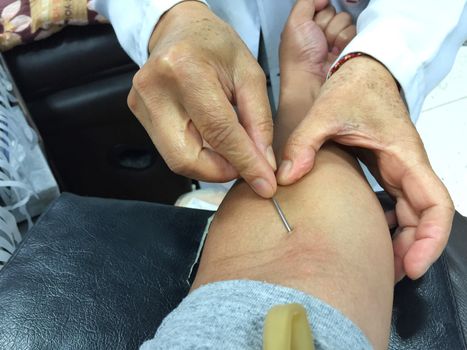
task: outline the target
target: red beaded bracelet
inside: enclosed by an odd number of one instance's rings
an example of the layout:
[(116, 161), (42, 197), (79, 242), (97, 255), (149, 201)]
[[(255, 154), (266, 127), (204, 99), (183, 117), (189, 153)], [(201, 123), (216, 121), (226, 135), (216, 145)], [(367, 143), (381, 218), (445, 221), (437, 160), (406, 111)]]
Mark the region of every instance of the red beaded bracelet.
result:
[(351, 59), (358, 57), (364, 56), (368, 56), (367, 55), (361, 52), (354, 52), (345, 55), (339, 59), (339, 60), (330, 70), (327, 75), (327, 78), (325, 79), (329, 79), (343, 64)]
[[(361, 52), (355, 52), (344, 55), (331, 69), (330, 69), (327, 75), (326, 80), (328, 80), (335, 72), (339, 70), (339, 69), (343, 64), (351, 59), (364, 56), (371, 57), (371, 56)], [(398, 81), (394, 77), (394, 80), (396, 84), (399, 91), (401, 91), (401, 87)]]

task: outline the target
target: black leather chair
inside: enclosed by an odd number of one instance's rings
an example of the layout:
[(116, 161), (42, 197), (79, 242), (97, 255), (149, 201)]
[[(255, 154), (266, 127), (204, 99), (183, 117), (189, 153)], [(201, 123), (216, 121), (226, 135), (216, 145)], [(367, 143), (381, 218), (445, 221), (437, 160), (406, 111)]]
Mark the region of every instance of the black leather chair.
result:
[(67, 27), (60, 32), (44, 40), (17, 47), (3, 55), (19, 90), (42, 137), (47, 155), (62, 190), (82, 195), (126, 199), (133, 199), (172, 204), (182, 194), (191, 190), (191, 180), (172, 173), (156, 150), (146, 132), (128, 108), (126, 102), (133, 76), (138, 68), (121, 48), (110, 25), (96, 25), (83, 27)]
[[(189, 272), (196, 255), (203, 230), (210, 212), (178, 208), (150, 203), (79, 197), (64, 193), (48, 210), (28, 233), (10, 261), (0, 272), (0, 349), (13, 350), (62, 349), (133, 349), (152, 336), (163, 318), (180, 302), (189, 289)], [(65, 29), (60, 33), (44, 41), (18, 48), (4, 55), (11, 72), (43, 137), (47, 152), (64, 189), (83, 195), (138, 199), (169, 203), (190, 188), (190, 181), (172, 174), (164, 164), (141, 127), (126, 108), (125, 100), (136, 68), (120, 48), (109, 25)], [(404, 280), (396, 286), (390, 349), (467, 349), (467, 238), (467, 219), (456, 213), (452, 235), (445, 253), (423, 278), (417, 281)]]
[[(188, 291), (190, 268), (195, 258), (204, 227), (211, 212), (173, 207), (150, 203), (87, 198), (64, 194), (49, 209), (26, 236), (11, 260), (0, 272), (0, 348), (7, 350), (66, 349), (134, 349), (145, 340), (152, 337), (161, 320), (178, 304)], [(446, 250), (424, 277), (416, 281), (405, 280), (397, 285), (395, 292), (390, 349), (467, 349), (467, 224), (467, 219), (456, 213), (450, 241)]]

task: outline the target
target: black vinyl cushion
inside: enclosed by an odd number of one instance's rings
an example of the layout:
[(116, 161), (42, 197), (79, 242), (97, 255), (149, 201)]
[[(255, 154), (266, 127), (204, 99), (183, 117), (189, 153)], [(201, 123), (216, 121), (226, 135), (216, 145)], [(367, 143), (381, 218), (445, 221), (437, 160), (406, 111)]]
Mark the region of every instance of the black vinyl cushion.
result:
[[(161, 321), (185, 296), (189, 287), (187, 280), (208, 217), (210, 212), (139, 202), (86, 198), (65, 194), (56, 201), (27, 235), (15, 255), (0, 273), (0, 349), (134, 349), (146, 339), (151, 338)], [(404, 280), (396, 288), (390, 349), (467, 349), (465, 336), (467, 316), (466, 312), (467, 248), (464, 236), (467, 231), (467, 220), (457, 213), (447, 251), (424, 277), (417, 281)]]
[(0, 273), (0, 349), (136, 349), (144, 340), (153, 336), (158, 324), (185, 296), (189, 288), (187, 281), (191, 264), (195, 259), (196, 249), (210, 212), (199, 211), (147, 203), (85, 198), (65, 194), (52, 205), (26, 237), (14, 257)]

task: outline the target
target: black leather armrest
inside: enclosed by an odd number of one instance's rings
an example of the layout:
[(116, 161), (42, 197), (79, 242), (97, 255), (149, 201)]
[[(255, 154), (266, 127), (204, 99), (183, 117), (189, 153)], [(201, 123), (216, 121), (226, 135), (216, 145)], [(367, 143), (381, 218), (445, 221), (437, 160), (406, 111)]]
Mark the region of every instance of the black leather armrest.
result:
[(22, 350), (29, 349), (136, 349), (144, 340), (152, 337), (159, 323), (185, 296), (189, 288), (187, 281), (190, 269), (196, 255), (200, 239), (210, 212), (193, 210), (148, 203), (87, 198), (64, 194), (56, 201), (27, 235), (12, 259), (0, 272), (0, 349)]
[[(152, 337), (161, 320), (179, 303), (188, 291), (187, 278), (196, 254), (206, 221), (211, 213), (147, 203), (86, 198), (66, 194), (57, 200), (28, 234), (10, 262), (0, 272), (0, 349), (134, 349), (146, 339)], [(405, 280), (396, 287), (390, 349), (466, 349), (466, 335), (467, 267), (466, 220), (457, 213), (448, 249), (424, 277), (416, 282)]]

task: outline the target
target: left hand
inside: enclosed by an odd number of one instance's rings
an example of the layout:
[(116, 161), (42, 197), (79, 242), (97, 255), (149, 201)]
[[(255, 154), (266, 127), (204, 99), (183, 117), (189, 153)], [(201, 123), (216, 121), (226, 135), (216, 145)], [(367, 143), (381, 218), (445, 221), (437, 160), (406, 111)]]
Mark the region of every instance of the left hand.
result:
[(412, 279), (420, 278), (441, 254), (448, 241), (454, 213), (453, 203), (447, 190), (432, 169), (420, 137), (411, 121), (394, 79), (387, 69), (377, 61), (369, 57), (358, 57), (348, 61), (324, 84), (319, 96), (305, 118), (290, 136), (285, 147), (277, 178), (280, 185), (288, 185), (296, 182), (312, 169), (316, 153), (328, 139), (354, 148), (358, 156), (369, 168), (386, 191), (396, 199), (396, 212), (399, 228), (393, 240), (396, 280), (400, 280), (405, 274)]

